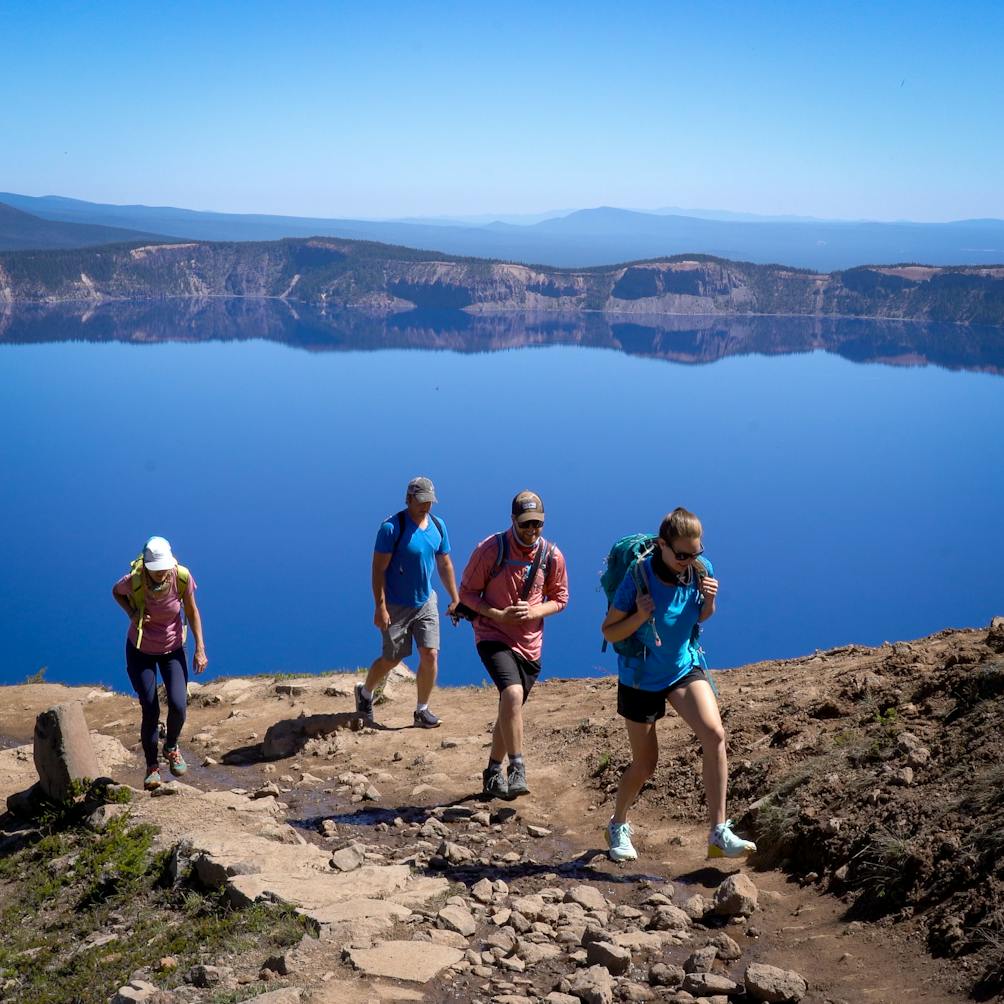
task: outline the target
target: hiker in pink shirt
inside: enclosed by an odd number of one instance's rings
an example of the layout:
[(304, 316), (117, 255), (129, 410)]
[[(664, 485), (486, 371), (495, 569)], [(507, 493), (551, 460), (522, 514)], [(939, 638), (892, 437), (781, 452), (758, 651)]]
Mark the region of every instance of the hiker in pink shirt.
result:
[[(562, 552), (543, 538), (544, 510), (540, 496), (525, 490), (512, 499), (512, 528), (484, 539), (475, 549), (462, 576), (459, 613), (472, 618), (478, 653), (500, 694), (498, 718), (495, 725), (488, 767), (483, 772), (484, 795), (510, 799), (529, 793), (523, 756), (523, 728), (522, 707), (540, 674), (544, 619), (565, 609), (568, 598), (567, 570)], [(508, 756), (508, 774), (503, 772), (503, 759)]]
[(168, 710), (163, 753), (173, 776), (182, 776), (188, 769), (177, 743), (187, 715), (188, 662), (185, 647), (185, 619), (191, 625), (196, 643), (194, 662), (195, 673), (202, 673), (208, 664), (199, 609), (195, 599), (196, 583), (190, 571), (178, 563), (166, 538), (154, 536), (147, 541), (141, 556), (112, 589), (113, 598), (130, 619), (126, 642), (126, 669), (141, 704), (141, 741), (148, 766), (143, 788), (154, 790), (162, 784), (158, 751), (160, 708), (157, 690), (157, 671), (162, 676), (167, 698)]

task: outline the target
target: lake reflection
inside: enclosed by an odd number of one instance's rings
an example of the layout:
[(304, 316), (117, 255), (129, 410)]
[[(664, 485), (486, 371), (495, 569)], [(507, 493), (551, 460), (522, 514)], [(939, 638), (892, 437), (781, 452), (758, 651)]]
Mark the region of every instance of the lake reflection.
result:
[[(316, 670), (369, 663), (378, 650), (368, 579), (373, 536), (380, 519), (399, 508), (408, 477), (425, 472), (436, 481), (460, 569), (476, 541), (506, 524), (510, 496), (525, 486), (541, 492), (548, 509), (547, 533), (568, 555), (572, 594), (569, 610), (546, 625), (545, 674), (565, 676), (612, 672), (612, 658), (599, 652), (604, 601), (596, 586), (606, 549), (622, 533), (655, 528), (663, 512), (679, 503), (696, 510), (705, 521), (705, 544), (722, 582), (720, 612), (708, 625), (705, 644), (714, 665), (725, 666), (850, 642), (880, 643), (954, 626), (982, 624), (1000, 610), (1004, 579), (999, 430), (1004, 427), (1004, 331), (993, 329), (799, 318), (670, 318), (656, 325), (600, 317), (328, 316), (276, 301), (211, 301), (0, 311), (0, 459), (3, 471), (0, 605), (6, 648), (0, 679), (13, 683), (47, 664), (49, 679), (127, 685), (122, 664), (124, 619), (109, 590), (150, 532), (167, 535), (198, 580), (212, 673)], [(442, 681), (471, 682), (483, 678), (469, 627), (445, 624)]]
[(1001, 374), (1004, 370), (1004, 328), (849, 318), (676, 316), (652, 318), (605, 315), (501, 314), (476, 316), (461, 311), (429, 312), (416, 310), (383, 318), (352, 311), (331, 314), (279, 300), (214, 299), (58, 306), (0, 307), (0, 343), (45, 343), (54, 341), (129, 342), (268, 340), (311, 351), (336, 351), (398, 348), (479, 352), (558, 345), (616, 349), (621, 352), (683, 363), (710, 363), (732, 355), (774, 355), (824, 350), (856, 362), (879, 362), (898, 365), (933, 365)]

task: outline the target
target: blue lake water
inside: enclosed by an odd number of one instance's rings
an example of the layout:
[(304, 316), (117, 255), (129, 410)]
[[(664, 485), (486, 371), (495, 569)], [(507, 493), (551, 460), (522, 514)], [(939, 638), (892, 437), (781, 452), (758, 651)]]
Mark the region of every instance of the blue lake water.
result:
[[(665, 511), (682, 504), (703, 517), (706, 549), (721, 581), (719, 613), (707, 625), (704, 644), (714, 667), (796, 655), (844, 643), (908, 639), (951, 626), (982, 625), (1004, 609), (1003, 331), (792, 319), (675, 319), (668, 327), (589, 320), (429, 318), (376, 322), (307, 317), (282, 305), (194, 310), (188, 305), (0, 315), (0, 461), (5, 479), (0, 499), (0, 600), (4, 644), (0, 682), (18, 682), (44, 665), (48, 681), (101, 683), (128, 690), (123, 664), (125, 619), (109, 592), (149, 534), (166, 535), (198, 581), (210, 663), (209, 675), (314, 671), (368, 664), (378, 651), (369, 584), (370, 557), (378, 522), (401, 506), (405, 482), (418, 473), (434, 478), (441, 501), (435, 512), (448, 522), (459, 574), (475, 542), (507, 524), (510, 498), (523, 487), (541, 493), (548, 513), (546, 534), (563, 548), (570, 568), (571, 606), (546, 624), (544, 662), (546, 675), (587, 676), (613, 672), (613, 653), (601, 654), (598, 628), (606, 607), (597, 579), (610, 543), (625, 532), (656, 529)], [(441, 683), (469, 683), (483, 679), (469, 625), (443, 625)]]

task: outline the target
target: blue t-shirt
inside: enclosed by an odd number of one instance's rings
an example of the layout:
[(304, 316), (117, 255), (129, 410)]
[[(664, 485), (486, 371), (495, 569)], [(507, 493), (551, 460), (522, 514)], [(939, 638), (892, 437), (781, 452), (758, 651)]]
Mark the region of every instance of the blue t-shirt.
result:
[[(693, 629), (701, 614), (702, 597), (697, 585), (697, 577), (692, 572), (689, 584), (670, 585), (663, 582), (652, 569), (652, 556), (643, 560), (641, 572), (645, 575), (655, 606), (654, 617), (661, 645), (656, 645), (651, 622), (647, 622), (635, 633), (647, 648), (647, 655), (641, 660), (618, 655), (619, 680), (627, 686), (649, 691), (658, 691), (670, 686), (689, 672), (698, 663), (690, 642)], [(614, 597), (612, 606), (625, 613), (632, 613), (636, 608), (637, 589), (634, 574), (626, 574)], [(714, 571), (710, 561), (702, 556), (708, 575), (713, 577)]]
[(398, 531), (398, 519), (396, 515), (380, 525), (374, 549), (377, 553), (394, 555), (385, 572), (385, 596), (388, 603), (415, 608), (423, 606), (432, 594), (432, 574), (436, 564), (436, 555), (449, 555), (450, 547), (445, 521), (436, 517), (443, 530), (441, 534), (430, 513), (425, 530), (419, 528), (407, 513), (404, 519), (404, 529), (395, 551), (394, 546)]

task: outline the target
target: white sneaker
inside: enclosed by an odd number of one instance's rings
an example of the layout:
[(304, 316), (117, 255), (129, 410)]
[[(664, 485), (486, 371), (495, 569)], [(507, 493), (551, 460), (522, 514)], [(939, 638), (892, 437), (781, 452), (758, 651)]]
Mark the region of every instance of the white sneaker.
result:
[(613, 861), (618, 862), (638, 859), (638, 854), (631, 841), (633, 830), (629, 823), (616, 823), (612, 818), (606, 828), (606, 837), (609, 848), (609, 856)]
[(721, 857), (734, 858), (743, 857), (755, 852), (757, 848), (754, 842), (739, 837), (732, 831), (732, 820), (730, 819), (714, 827), (709, 837), (707, 857), (712, 858)]

